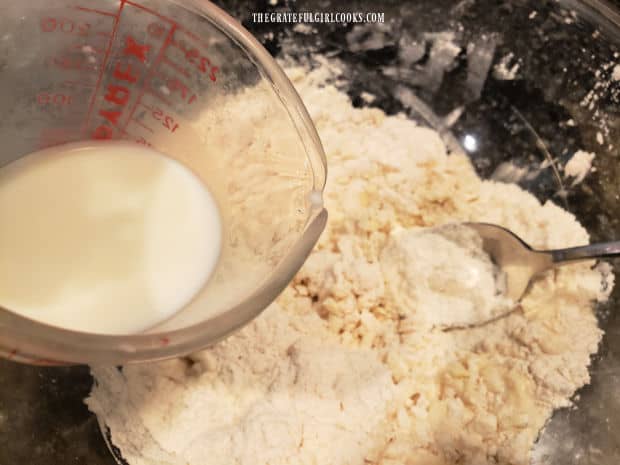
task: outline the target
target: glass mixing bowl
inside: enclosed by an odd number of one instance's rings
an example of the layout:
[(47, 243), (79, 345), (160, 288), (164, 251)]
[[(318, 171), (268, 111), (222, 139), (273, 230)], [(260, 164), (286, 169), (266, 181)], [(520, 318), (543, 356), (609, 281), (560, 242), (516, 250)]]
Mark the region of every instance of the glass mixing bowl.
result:
[[(404, 112), (417, 121), (438, 130), (451, 150), (468, 153), (480, 177), (515, 182), (544, 201), (550, 199), (576, 215), (595, 241), (620, 240), (620, 3), (594, 0), (477, 0), (355, 1), (345, 4), (322, 0), (300, 0), (294, 3), (280, 2), (268, 9), (248, 1), (222, 0), (217, 3), (238, 17), (274, 54), (312, 63), (314, 55), (324, 54), (341, 62), (344, 78), (334, 83), (347, 91), (355, 105), (379, 107), (390, 114)], [(557, 411), (536, 445), (534, 463), (548, 465), (620, 464), (620, 337), (620, 286), (616, 286), (609, 302), (596, 310), (605, 335), (591, 366), (592, 382), (576, 394), (574, 408)], [(302, 29), (286, 24), (253, 24), (250, 11), (341, 11), (384, 12), (386, 24), (312, 24)], [(579, 150), (595, 153), (594, 171), (576, 185), (562, 173), (564, 165)], [(376, 97), (370, 104), (364, 92)]]
[(64, 143), (92, 139), (125, 139), (149, 146), (180, 161), (202, 179), (217, 200), (223, 224), (223, 240), (220, 259), (214, 274), (192, 301), (166, 321), (141, 334), (114, 336), (71, 331), (37, 322), (0, 307), (0, 353), (8, 359), (38, 364), (125, 363), (179, 356), (209, 345), (251, 320), (277, 296), (301, 266), (324, 227), (326, 219), (321, 197), (326, 175), (325, 157), (318, 136), (296, 91), (267, 51), (233, 19), (210, 3), (187, 0), (95, 0), (79, 3), (63, 0), (18, 2), (2, 0), (0, 4), (0, 100), (4, 112), (0, 124), (0, 167), (36, 150)]
[[(620, 81), (614, 79), (614, 67), (619, 63), (620, 19), (616, 6), (599, 1), (553, 0), (435, 0), (399, 1), (356, 0), (345, 3), (325, 0), (269, 1), (217, 0), (218, 5), (242, 22), (273, 55), (311, 62), (317, 54), (329, 54), (344, 64), (346, 80), (337, 81), (357, 106), (372, 105), (392, 114), (405, 111), (410, 117), (441, 130), (452, 149), (467, 151), (481, 176), (515, 180), (543, 200), (551, 198), (573, 212), (596, 240), (620, 239), (619, 137), (620, 133)], [(87, 463), (91, 465), (115, 465), (101, 437), (98, 425), (82, 404), (92, 381), (85, 367), (45, 368), (20, 365), (0, 360), (0, 391), (8, 417), (20, 419), (0, 435), (0, 457), (8, 463)], [(535, 447), (536, 465), (617, 465), (620, 461), (620, 336), (620, 286), (616, 286), (610, 302), (597, 310), (605, 335), (591, 368), (592, 383), (576, 393), (574, 408), (557, 411)], [(292, 24), (253, 23), (251, 12), (280, 11), (344, 11), (384, 11), (387, 25), (317, 24), (295, 29)], [(573, 188), (561, 177), (561, 167), (578, 149), (595, 152), (595, 171)], [(447, 32), (459, 45), (458, 54), (440, 67), (431, 58), (432, 45), (444, 36)], [(554, 161), (567, 192), (564, 200), (556, 195), (560, 186), (552, 168), (539, 169), (550, 156)], [(361, 92), (373, 93), (377, 98), (369, 105)], [(33, 434), (37, 439), (37, 448), (31, 447)]]

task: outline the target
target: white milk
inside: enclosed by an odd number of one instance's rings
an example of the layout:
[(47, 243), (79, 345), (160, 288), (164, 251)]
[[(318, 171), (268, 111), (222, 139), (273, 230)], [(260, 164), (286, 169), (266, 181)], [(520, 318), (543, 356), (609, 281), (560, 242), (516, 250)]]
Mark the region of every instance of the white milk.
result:
[(56, 147), (28, 155), (0, 169), (0, 306), (30, 318), (65, 328), (90, 332), (122, 334), (144, 330), (169, 317), (188, 303), (204, 285), (214, 270), (219, 256), (221, 241), (220, 215), (214, 199), (203, 183), (189, 170), (177, 162), (148, 148), (124, 142), (89, 142)]

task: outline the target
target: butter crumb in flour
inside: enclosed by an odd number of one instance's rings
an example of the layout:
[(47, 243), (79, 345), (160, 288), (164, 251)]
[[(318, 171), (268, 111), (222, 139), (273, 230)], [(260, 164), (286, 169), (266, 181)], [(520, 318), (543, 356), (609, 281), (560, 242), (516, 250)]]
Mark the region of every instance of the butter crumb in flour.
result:
[(110, 428), (111, 438), (130, 465), (264, 465), (268, 464), (383, 465), (529, 464), (531, 446), (554, 409), (569, 405), (574, 391), (589, 382), (588, 366), (602, 335), (592, 308), (594, 300), (605, 300), (614, 282), (610, 270), (587, 263), (570, 265), (542, 276), (524, 299), (520, 310), (485, 327), (447, 332), (420, 321), (421, 313), (433, 310), (412, 298), (410, 305), (395, 305), (393, 279), (382, 268), (382, 257), (399, 231), (431, 228), (447, 223), (474, 221), (502, 224), (539, 249), (587, 244), (589, 235), (571, 214), (550, 202), (542, 203), (515, 185), (480, 180), (466, 156), (448, 153), (437, 133), (400, 116), (388, 116), (378, 109), (354, 109), (346, 94), (325, 83), (326, 67), (317, 70), (289, 69), (289, 75), (306, 103), (326, 149), (330, 172), (324, 200), (331, 217), (327, 228), (304, 267), (274, 305), (250, 325), (216, 346), (188, 359), (116, 369), (94, 366), (95, 385), (87, 403)]

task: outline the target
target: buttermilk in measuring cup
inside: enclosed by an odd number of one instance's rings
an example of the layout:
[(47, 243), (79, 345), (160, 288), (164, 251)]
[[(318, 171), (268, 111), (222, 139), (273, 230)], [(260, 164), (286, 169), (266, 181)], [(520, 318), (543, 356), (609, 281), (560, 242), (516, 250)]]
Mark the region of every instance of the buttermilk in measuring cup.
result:
[(129, 142), (88, 142), (54, 147), (28, 155), (0, 168), (0, 216), (3, 220), (0, 236), (0, 306), (29, 318), (68, 329), (107, 334), (127, 334), (142, 331), (168, 318), (188, 303), (205, 284), (216, 267), (221, 247), (221, 219), (216, 202), (206, 186), (188, 169), (176, 161), (151, 149)]

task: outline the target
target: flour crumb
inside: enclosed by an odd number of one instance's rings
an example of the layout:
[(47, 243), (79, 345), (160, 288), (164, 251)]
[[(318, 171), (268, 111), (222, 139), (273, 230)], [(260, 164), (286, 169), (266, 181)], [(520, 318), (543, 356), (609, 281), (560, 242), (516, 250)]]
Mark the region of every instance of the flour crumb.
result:
[(363, 92), (360, 93), (360, 97), (364, 102), (368, 104), (372, 103), (376, 100), (376, 96), (368, 92), (363, 91)]
[(582, 150), (578, 150), (566, 164), (564, 167), (564, 172), (565, 176), (574, 178), (572, 183), (573, 187), (583, 181), (592, 168), (592, 164), (595, 157), (595, 153), (586, 152)]
[(491, 179), (501, 182), (514, 183), (518, 183), (524, 179), (529, 179), (535, 177), (538, 172), (546, 168), (548, 161), (546, 160), (541, 164), (539, 169), (531, 171), (527, 166), (521, 167), (516, 165), (510, 161), (503, 162), (498, 165), (491, 176)]
[(514, 80), (516, 77), (520, 67), (520, 64), (517, 62), (510, 66), (510, 64), (514, 57), (514, 53), (509, 53), (501, 59), (500, 62), (495, 65), (493, 69), (493, 75), (496, 79), (501, 80)]
[(311, 34), (316, 31), (311, 25), (303, 23), (298, 23), (293, 26), (293, 31), (303, 34), (307, 35)]
[(613, 67), (612, 75), (611, 76), (612, 80), (616, 81), (620, 81), (620, 64), (619, 66), (618, 64)]

